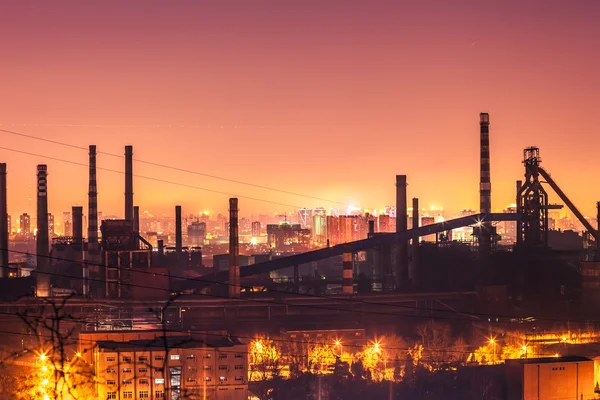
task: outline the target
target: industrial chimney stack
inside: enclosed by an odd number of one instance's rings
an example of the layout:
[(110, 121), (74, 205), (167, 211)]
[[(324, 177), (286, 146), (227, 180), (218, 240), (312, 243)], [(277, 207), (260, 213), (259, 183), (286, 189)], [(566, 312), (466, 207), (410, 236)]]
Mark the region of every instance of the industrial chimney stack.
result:
[[(480, 213), (491, 213), (491, 191), (490, 168), (490, 156), (489, 133), (489, 113), (480, 113), (480, 187)], [(483, 254), (487, 254), (491, 252), (492, 226), (490, 221), (482, 223), (480, 235), (480, 250)]]
[[(407, 230), (407, 222), (408, 218), (407, 211), (407, 179), (406, 175), (396, 175), (396, 232), (402, 232)], [(408, 244), (407, 240), (400, 240), (397, 245), (396, 257), (396, 261), (398, 268), (396, 272), (396, 286), (399, 287), (404, 285), (408, 285)]]
[(37, 256), (36, 293), (38, 297), (46, 297), (50, 296), (50, 288), (49, 265), (50, 267), (49, 253), (48, 211), (47, 188), (47, 165), (42, 164), (37, 166), (37, 179), (38, 183), (37, 190), (37, 231), (36, 252)]
[(176, 234), (176, 256), (178, 264), (180, 267), (182, 264), (182, 211), (181, 206), (177, 205), (176, 208), (175, 224)]
[(134, 218), (133, 190), (133, 147), (129, 145), (125, 147), (125, 219), (133, 222)]
[(93, 252), (98, 250), (98, 215), (97, 192), (96, 163), (96, 145), (89, 145), (89, 181), (88, 204), (88, 250)]
[(238, 216), (238, 198), (229, 198), (229, 205), (230, 216), (229, 221), (230, 225), (229, 240), (229, 297), (234, 298), (240, 297), (240, 277), (239, 254)]
[(9, 261), (8, 252), (8, 238), (9, 234), (8, 229), (8, 220), (7, 197), (7, 169), (5, 163), (0, 163), (0, 278), (8, 276), (8, 266)]

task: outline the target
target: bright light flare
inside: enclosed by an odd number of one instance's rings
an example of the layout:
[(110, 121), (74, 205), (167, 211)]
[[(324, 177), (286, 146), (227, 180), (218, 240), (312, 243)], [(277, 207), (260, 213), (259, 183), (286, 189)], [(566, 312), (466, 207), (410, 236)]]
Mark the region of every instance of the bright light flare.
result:
[(341, 345), (341, 341), (339, 340), (335, 340), (335, 344), (336, 346), (340, 346)]
[(559, 358), (560, 356), (560, 354), (559, 353), (555, 353), (554, 356), (555, 358)]
[(77, 352), (76, 355), (76, 357), (81, 358), (82, 356), (83, 355), (79, 352)]

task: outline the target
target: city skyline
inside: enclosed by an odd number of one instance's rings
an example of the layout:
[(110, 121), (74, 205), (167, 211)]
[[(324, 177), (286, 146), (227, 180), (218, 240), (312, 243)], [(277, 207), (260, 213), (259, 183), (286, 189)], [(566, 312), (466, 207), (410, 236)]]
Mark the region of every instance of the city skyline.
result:
[[(328, 199), (365, 208), (380, 208), (394, 201), (394, 175), (408, 175), (408, 196), (452, 210), (478, 206), (478, 112), (490, 111), (492, 209), (514, 203), (514, 182), (523, 176), (522, 148), (534, 144), (540, 147), (544, 165), (584, 214), (593, 216), (598, 195), (586, 186), (600, 171), (592, 157), (582, 157), (580, 142), (593, 149), (597, 144), (594, 113), (600, 87), (594, 52), (600, 32), (595, 20), (600, 4), (588, 0), (566, 9), (558, 2), (504, 2), (500, 5), (465, 2), (410, 5), (385, 2), (346, 2), (343, 8), (330, 4), (318, 8), (263, 2), (251, 7), (241, 1), (232, 9), (198, 4), (164, 9), (153, 3), (133, 1), (116, 9), (109, 5), (91, 13), (91, 6), (71, 1), (67, 12), (38, 1), (39, 15), (18, 2), (4, 7), (0, 33), (21, 32), (0, 47), (7, 56), (4, 67), (1, 128), (79, 146), (98, 145), (98, 151), (121, 154), (126, 143), (134, 146), (134, 158)], [(49, 164), (49, 208), (58, 211), (87, 203), (87, 168), (50, 160), (47, 156), (87, 164), (87, 152), (0, 132), (3, 142), (0, 154), (8, 166), (8, 207), (11, 214), (35, 210), (22, 207), (35, 193), (35, 164)], [(135, 163), (134, 173), (240, 196), (241, 209), (254, 214), (266, 208), (260, 201), (242, 199), (244, 195), (299, 207), (332, 206), (303, 198)], [(230, 196), (136, 178), (134, 202), (143, 210), (162, 207), (166, 211), (192, 197), (199, 208), (224, 209)], [(98, 170), (99, 207), (114, 215), (122, 209), (123, 175)], [(123, 171), (123, 160), (99, 154), (97, 167)], [(25, 155), (10, 150), (26, 151), (40, 156)]]

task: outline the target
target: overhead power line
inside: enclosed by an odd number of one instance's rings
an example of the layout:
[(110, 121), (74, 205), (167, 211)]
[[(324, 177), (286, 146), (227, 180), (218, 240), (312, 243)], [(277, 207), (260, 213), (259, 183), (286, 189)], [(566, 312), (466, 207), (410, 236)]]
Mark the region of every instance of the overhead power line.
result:
[[(219, 180), (223, 181), (276, 192), (293, 196), (305, 198), (348, 207), (350, 204), (338, 201), (315, 196), (286, 190), (276, 188), (258, 184), (252, 183), (215, 175), (167, 165), (150, 161), (134, 158), (134, 161), (144, 164), (172, 170)], [(19, 132), (4, 129), (0, 129), (1, 132), (13, 135), (41, 141), (80, 150), (88, 151), (89, 149), (85, 147), (54, 140), (26, 134)], [(117, 158), (124, 159), (123, 155), (108, 152), (98, 151), (97, 154), (101, 154)]]

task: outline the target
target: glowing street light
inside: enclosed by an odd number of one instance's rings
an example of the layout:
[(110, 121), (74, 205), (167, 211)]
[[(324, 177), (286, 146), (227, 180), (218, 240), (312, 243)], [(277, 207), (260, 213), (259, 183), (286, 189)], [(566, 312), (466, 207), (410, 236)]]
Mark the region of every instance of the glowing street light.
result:
[(45, 353), (41, 353), (39, 356), (40, 361), (45, 361), (46, 359), (46, 357)]
[(490, 345), (491, 343), (493, 347), (493, 364), (495, 364), (496, 345), (496, 342), (494, 338), (490, 338), (489, 341)]
[(559, 353), (555, 353), (554, 356), (555, 358), (559, 358), (560, 356), (560, 354)]
[(528, 347), (527, 345), (523, 345), (522, 348), (525, 353), (525, 358), (527, 358), (527, 351)]
[(81, 358), (82, 356), (83, 355), (79, 352), (77, 352), (76, 355), (76, 357)]

